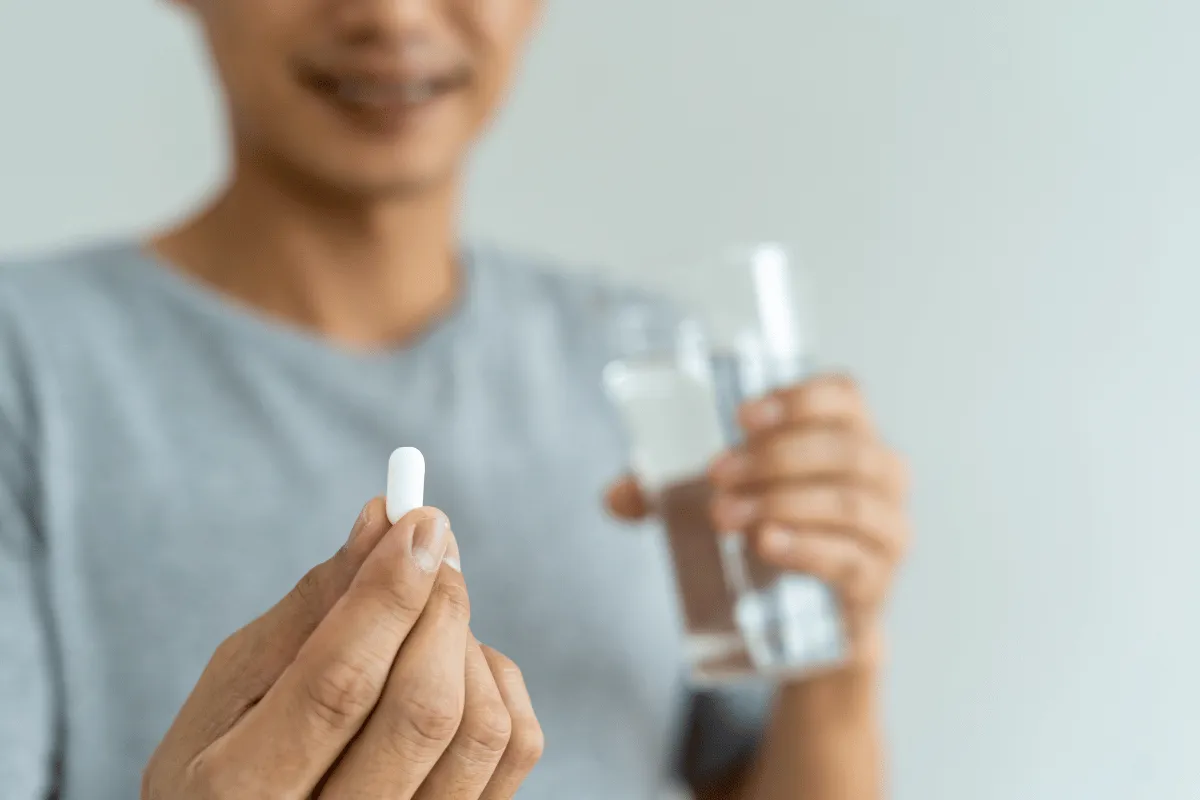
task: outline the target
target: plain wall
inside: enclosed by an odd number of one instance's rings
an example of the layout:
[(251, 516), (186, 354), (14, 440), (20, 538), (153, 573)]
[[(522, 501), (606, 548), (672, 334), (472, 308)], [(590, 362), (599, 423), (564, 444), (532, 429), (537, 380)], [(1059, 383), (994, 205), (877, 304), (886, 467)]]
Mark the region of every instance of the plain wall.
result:
[[(901, 800), (1183, 800), (1200, 796), (1195, 719), (1200, 713), (1198, 461), (1200, 378), (1194, 350), (1200, 337), (1200, 114), (1198, 97), (1200, 5), (1185, 0), (940, 0), (805, 2), (778, 0), (550, 1), (548, 18), (513, 104), (478, 157), (469, 205), (470, 229), (628, 274), (645, 273), (753, 236), (799, 243), (816, 279), (824, 354), (863, 377), (887, 433), (913, 458), (918, 542), (890, 607), (893, 649), (886, 689), (895, 797)], [(10, 254), (145, 227), (178, 214), (218, 180), (224, 159), (216, 104), (195, 37), (180, 15), (151, 0), (0, 0), (0, 253)]]

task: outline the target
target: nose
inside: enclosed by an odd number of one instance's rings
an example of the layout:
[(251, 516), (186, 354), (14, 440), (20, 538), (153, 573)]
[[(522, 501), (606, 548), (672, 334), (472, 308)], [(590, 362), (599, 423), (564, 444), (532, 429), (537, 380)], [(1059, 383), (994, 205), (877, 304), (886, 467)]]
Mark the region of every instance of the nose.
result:
[(439, 0), (343, 0), (335, 3), (333, 9), (337, 29), (348, 33), (353, 40), (392, 43), (428, 34), (430, 27), (436, 19)]

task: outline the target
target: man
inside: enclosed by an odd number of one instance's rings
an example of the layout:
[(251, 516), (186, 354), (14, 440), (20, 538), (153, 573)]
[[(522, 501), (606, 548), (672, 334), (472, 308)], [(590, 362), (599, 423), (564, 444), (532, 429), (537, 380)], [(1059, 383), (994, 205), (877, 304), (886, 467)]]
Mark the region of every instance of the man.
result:
[[(870, 799), (882, 795), (877, 686), (882, 649), (879, 610), (905, 541), (902, 466), (875, 436), (858, 392), (847, 379), (821, 378), (743, 408), (748, 443), (715, 463), (713, 516), (720, 528), (745, 530), (766, 560), (826, 579), (840, 595), (852, 640), (850, 663), (833, 673), (780, 687), (771, 706), (724, 692), (686, 698), (680, 688), (676, 613), (663, 558), (652, 538), (616, 534), (603, 520), (594, 497), (622, 464), (621, 441), (596, 381), (607, 355), (596, 310), (623, 304), (626, 293), (544, 270), (527, 260), (457, 243), (456, 219), (467, 152), (500, 102), (538, 13), (537, 0), (195, 0), (185, 3), (204, 28), (224, 91), (235, 157), (229, 186), (197, 217), (145, 243), (102, 246), (0, 273), (0, 782), (9, 798), (109, 798), (146, 797), (354, 797), (538, 799), (651, 797), (680, 766), (700, 798), (715, 800)], [(398, 443), (421, 447), (430, 462), (426, 496), (446, 511), (420, 509), (389, 526), (377, 499), (367, 505), (343, 546), (348, 514), (376, 491), (388, 451)], [(609, 508), (628, 520), (646, 513), (637, 485), (624, 479), (609, 490)]]

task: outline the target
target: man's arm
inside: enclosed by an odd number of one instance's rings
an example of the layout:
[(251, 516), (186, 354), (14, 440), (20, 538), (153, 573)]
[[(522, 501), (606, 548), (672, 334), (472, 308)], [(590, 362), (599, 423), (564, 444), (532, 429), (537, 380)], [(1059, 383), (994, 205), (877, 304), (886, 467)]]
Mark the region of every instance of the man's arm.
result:
[[(762, 562), (787, 572), (813, 576), (829, 587), (838, 600), (848, 636), (847, 662), (840, 670), (784, 687), (776, 699), (774, 714), (758, 714), (767, 724), (755, 726), (749, 736), (741, 714), (692, 715), (684, 772), (701, 800), (876, 800), (883, 795), (883, 758), (876, 685), (881, 667), (881, 613), (894, 573), (908, 546), (910, 531), (906, 506), (908, 479), (904, 460), (880, 439), (856, 384), (842, 376), (822, 376), (743, 405), (738, 414), (747, 440), (718, 458), (708, 472), (714, 491), (710, 512), (716, 531), (743, 531)], [(650, 510), (636, 483), (625, 481), (614, 485), (607, 500), (617, 517), (641, 518)], [(743, 774), (713, 783), (713, 774), (728, 775), (731, 762), (752, 764)], [(707, 745), (716, 731), (718, 748), (694, 746), (697, 741)], [(757, 745), (751, 758), (746, 744)]]
[(728, 784), (699, 795), (698, 800), (877, 800), (883, 797), (883, 747), (877, 693), (878, 680), (872, 668), (854, 668), (783, 688), (755, 764)]
[(745, 530), (758, 555), (770, 566), (816, 577), (829, 587), (839, 602), (848, 638), (848, 658), (841, 670), (783, 687), (750, 775), (721, 800), (879, 800), (883, 794), (883, 757), (877, 696), (882, 650), (881, 611), (897, 566), (906, 551), (910, 534), (906, 505), (908, 481), (905, 461), (880, 439), (859, 389), (849, 378), (826, 375), (745, 405), (739, 410), (747, 442), (718, 459), (709, 472), (715, 489), (712, 512), (717, 530)]
[(695, 790), (695, 800), (880, 800), (884, 795), (884, 752), (878, 702), (878, 680), (875, 668), (862, 667), (846, 670), (781, 688), (756, 757), (751, 762)]

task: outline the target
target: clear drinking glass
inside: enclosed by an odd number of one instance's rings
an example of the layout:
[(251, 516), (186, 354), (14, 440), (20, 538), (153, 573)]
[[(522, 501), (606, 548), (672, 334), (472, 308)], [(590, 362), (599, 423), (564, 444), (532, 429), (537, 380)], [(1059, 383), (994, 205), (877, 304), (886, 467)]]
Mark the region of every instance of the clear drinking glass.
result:
[(604, 385), (624, 424), (629, 441), (632, 469), (651, 498), (671, 550), (684, 621), (686, 656), (694, 682), (703, 685), (751, 679), (793, 677), (834, 665), (844, 657), (845, 642), (840, 612), (828, 587), (810, 576), (781, 573), (760, 562), (740, 532), (714, 530), (708, 515), (709, 488), (703, 474), (714, 457), (741, 438), (735, 410), (745, 400), (803, 380), (811, 368), (800, 277), (782, 245), (762, 244), (736, 250), (712, 264), (690, 269), (671, 283), (666, 293), (690, 309), (682, 319), (650, 304), (626, 308), (616, 321), (618, 357), (604, 371)]

